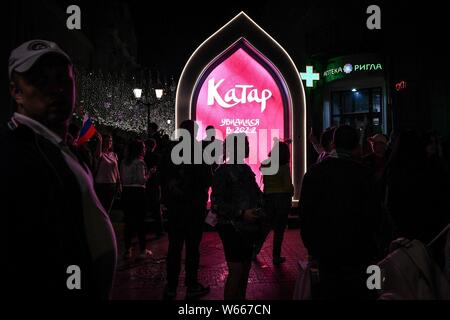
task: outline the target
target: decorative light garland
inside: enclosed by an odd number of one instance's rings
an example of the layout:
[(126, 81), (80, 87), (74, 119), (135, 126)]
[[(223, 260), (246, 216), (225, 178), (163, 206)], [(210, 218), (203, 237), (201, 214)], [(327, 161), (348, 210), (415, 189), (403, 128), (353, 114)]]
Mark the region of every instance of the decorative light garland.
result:
[[(139, 82), (133, 76), (131, 79), (122, 73), (120, 74), (105, 74), (101, 72), (92, 72), (82, 69), (76, 69), (76, 79), (78, 92), (77, 99), (77, 106), (74, 117), (80, 121), (86, 112), (93, 120), (95, 124), (112, 129), (117, 129), (141, 135), (147, 131), (147, 107), (135, 100), (133, 93), (133, 88), (139, 87), (144, 89), (144, 91), (147, 95), (153, 92), (152, 82), (141, 75)], [(164, 85), (164, 93), (163, 97), (160, 101), (152, 100), (157, 98), (146, 96), (146, 101), (152, 101), (152, 105), (150, 109), (150, 121), (154, 122), (159, 125), (159, 129), (172, 136), (174, 132), (175, 116), (175, 92), (176, 86), (172, 78), (170, 86), (166, 83)], [(151, 73), (149, 76), (151, 80)]]

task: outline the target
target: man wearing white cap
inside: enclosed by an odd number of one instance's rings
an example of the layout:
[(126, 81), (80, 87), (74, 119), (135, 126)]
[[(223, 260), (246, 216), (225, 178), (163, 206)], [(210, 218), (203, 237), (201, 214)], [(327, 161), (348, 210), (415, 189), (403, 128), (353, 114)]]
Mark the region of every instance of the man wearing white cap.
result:
[(18, 296), (29, 298), (109, 298), (116, 262), (116, 247), (114, 234), (109, 220), (94, 191), (91, 173), (75, 151), (66, 144), (67, 130), (75, 105), (75, 81), (71, 58), (53, 42), (42, 40), (31, 40), (12, 50), (9, 61), (10, 93), (18, 108), (10, 120), (0, 132), (0, 182), (2, 186), (0, 204), (8, 239), (7, 244), (7, 292), (14, 297)]

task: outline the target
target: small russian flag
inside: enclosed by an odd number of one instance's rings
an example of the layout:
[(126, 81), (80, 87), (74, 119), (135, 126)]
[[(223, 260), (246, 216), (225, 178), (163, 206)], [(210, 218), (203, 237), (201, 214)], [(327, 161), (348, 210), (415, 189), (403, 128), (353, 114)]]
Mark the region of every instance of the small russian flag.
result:
[(82, 128), (81, 128), (77, 142), (77, 146), (80, 146), (86, 142), (93, 137), (96, 132), (96, 130), (90, 117), (86, 114), (85, 114), (83, 118)]

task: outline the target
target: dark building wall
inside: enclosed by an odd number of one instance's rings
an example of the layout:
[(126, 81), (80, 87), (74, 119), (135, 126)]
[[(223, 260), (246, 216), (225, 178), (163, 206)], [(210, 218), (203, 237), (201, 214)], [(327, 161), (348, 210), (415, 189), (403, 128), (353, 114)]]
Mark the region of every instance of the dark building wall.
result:
[[(138, 67), (135, 56), (137, 52), (137, 41), (134, 30), (134, 26), (128, 4), (123, 1), (116, 0), (108, 1), (104, 0), (90, 1), (49, 0), (31, 1), (11, 1), (12, 12), (11, 49), (30, 39), (41, 38), (57, 42), (73, 59), (76, 64), (91, 69), (100, 69), (104, 71), (114, 71), (118, 69), (133, 70)], [(66, 21), (69, 16), (66, 12), (66, 8), (72, 4), (77, 4), (81, 10), (81, 30), (69, 30), (66, 26)]]
[[(435, 129), (444, 134), (450, 134), (449, 59), (449, 50), (444, 40), (448, 28), (445, 24), (448, 20), (444, 6), (441, 2), (431, 0), (425, 5), (404, 1), (348, 1), (322, 2), (310, 0), (290, 6), (280, 6), (279, 1), (267, 1), (265, 18), (266, 30), (287, 49), (301, 71), (308, 63), (328, 60), (333, 57), (357, 54), (375, 53), (386, 62), (387, 71), (388, 115), (389, 127), (398, 131), (409, 128), (416, 128), (424, 131)], [(307, 94), (308, 122), (318, 131), (322, 130), (322, 121), (318, 105), (322, 103), (321, 92), (315, 89)], [(381, 9), (381, 30), (369, 30), (366, 26), (367, 15), (366, 10), (370, 4), (378, 4)], [(408, 83), (407, 87), (398, 93), (395, 89), (395, 84), (403, 80)]]
[[(7, 55), (4, 59), (5, 88), (9, 82), (6, 72), (6, 67), (9, 55), (12, 50), (24, 42), (34, 39), (42, 39), (56, 42), (61, 48), (69, 54), (76, 65), (82, 65), (88, 67), (92, 65), (94, 48), (92, 43), (83, 32), (76, 30), (68, 30), (66, 26), (66, 21), (68, 16), (65, 12), (66, 7), (62, 8), (62, 3), (50, 0), (44, 1), (29, 1), (11, 0), (7, 2), (8, 10), (3, 13), (8, 15), (9, 25), (8, 23), (9, 30), (7, 48)], [(7, 91), (1, 99), (7, 107), (2, 109), (0, 116), (0, 122), (2, 123), (6, 121), (13, 111), (13, 104)], [(82, 21), (82, 31), (83, 29), (83, 19)]]
[[(448, 30), (446, 12), (442, 3), (432, 1), (425, 6), (406, 6), (402, 8), (392, 7), (390, 18), (387, 22), (390, 31), (387, 36), (386, 41), (391, 62), (391, 70), (392, 108), (395, 115), (394, 122), (398, 130), (415, 128), (424, 131), (437, 130), (443, 135), (450, 135), (450, 79), (449, 47), (443, 41)], [(397, 92), (394, 85), (403, 80), (407, 82), (406, 89)]]
[(125, 73), (133, 72), (140, 67), (136, 61), (137, 53), (137, 47), (138, 45), (131, 14), (129, 6), (126, 2), (116, 0), (114, 1), (99, 0), (88, 4), (90, 14), (88, 22), (92, 27), (89, 31), (89, 37), (92, 41), (95, 49), (94, 54), (94, 68), (110, 72), (115, 72), (119, 71)]
[(48, 1), (12, 1), (11, 5), (12, 9), (12, 27), (11, 34), (10, 51), (22, 43), (29, 40), (38, 39), (50, 40), (55, 42), (72, 57), (74, 63), (89, 66), (92, 64), (94, 46), (83, 31), (84, 24), (83, 17), (83, 8), (81, 13), (82, 19), (82, 30), (69, 30), (66, 26), (66, 20), (69, 15), (65, 13), (65, 9), (56, 1), (46, 0)]

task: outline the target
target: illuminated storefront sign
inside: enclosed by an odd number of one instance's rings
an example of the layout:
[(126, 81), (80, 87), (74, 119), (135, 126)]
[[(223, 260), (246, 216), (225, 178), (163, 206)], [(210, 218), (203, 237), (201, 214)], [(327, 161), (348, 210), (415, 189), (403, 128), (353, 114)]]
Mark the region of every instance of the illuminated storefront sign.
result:
[(396, 82), (395, 87), (396, 91), (400, 91), (406, 89), (407, 85), (407, 82), (405, 81), (401, 81), (397, 83)]
[(324, 77), (326, 78), (331, 76), (343, 73), (348, 74), (352, 72), (363, 71), (374, 71), (381, 70), (383, 69), (382, 64), (378, 63), (379, 64), (358, 64), (353, 66), (352, 64), (347, 64), (342, 67), (333, 68), (329, 69), (324, 72)]
[[(366, 61), (362, 58), (358, 59), (359, 58), (336, 58), (329, 61), (323, 73), (323, 78), (325, 82), (329, 82), (341, 79), (351, 75), (365, 72), (366, 73), (370, 72), (370, 73), (383, 71), (384, 67), (382, 63), (373, 58)], [(356, 60), (358, 61), (351, 61)]]
[(176, 98), (176, 116), (177, 128), (184, 119), (194, 119), (199, 125), (198, 140), (205, 138), (205, 130), (207, 126), (215, 126), (217, 139), (223, 140), (228, 135), (234, 133), (247, 133), (250, 145), (250, 155), (247, 161), (255, 174), (257, 182), (261, 184), (260, 164), (267, 158), (275, 139), (289, 141), (291, 148), (291, 168), (294, 187), (294, 200), (298, 199), (301, 180), (306, 169), (306, 124), (305, 95), (300, 75), (292, 60), (282, 47), (244, 13), (240, 13), (201, 45), (190, 58), (181, 75)]

